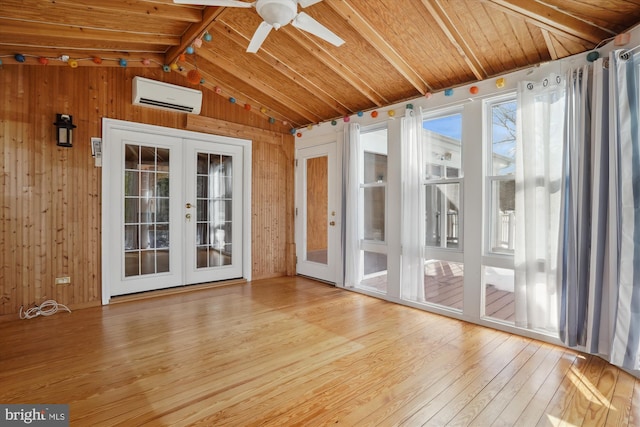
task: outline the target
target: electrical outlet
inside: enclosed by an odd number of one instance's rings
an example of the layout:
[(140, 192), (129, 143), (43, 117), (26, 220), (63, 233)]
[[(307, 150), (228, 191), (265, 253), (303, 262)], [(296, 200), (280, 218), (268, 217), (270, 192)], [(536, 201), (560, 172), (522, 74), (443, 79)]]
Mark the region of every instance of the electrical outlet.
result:
[(71, 283), (71, 280), (69, 276), (65, 276), (63, 277), (57, 277), (55, 280), (55, 284), (58, 285), (67, 285)]

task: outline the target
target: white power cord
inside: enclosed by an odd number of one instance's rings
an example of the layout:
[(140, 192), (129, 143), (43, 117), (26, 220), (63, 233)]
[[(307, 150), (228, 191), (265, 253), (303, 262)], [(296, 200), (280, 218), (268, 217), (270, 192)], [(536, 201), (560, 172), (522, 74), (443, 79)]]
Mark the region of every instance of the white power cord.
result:
[(41, 315), (44, 316), (49, 316), (54, 314), (61, 309), (63, 309), (71, 313), (71, 311), (66, 305), (57, 303), (55, 300), (47, 300), (42, 303), (38, 306), (32, 307), (23, 312), (23, 308), (21, 305), (19, 316), (20, 314), (20, 319), (29, 319), (37, 317)]

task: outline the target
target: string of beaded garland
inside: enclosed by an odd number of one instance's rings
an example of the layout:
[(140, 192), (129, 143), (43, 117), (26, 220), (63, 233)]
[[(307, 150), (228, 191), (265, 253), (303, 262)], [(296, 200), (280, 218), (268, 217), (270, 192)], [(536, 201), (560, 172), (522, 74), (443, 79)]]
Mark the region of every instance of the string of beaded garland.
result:
[[(35, 58), (38, 64), (43, 65), (48, 65), (53, 61), (59, 61), (65, 63), (71, 68), (77, 68), (82, 62), (89, 61), (96, 65), (100, 65), (107, 61), (117, 62), (120, 67), (126, 68), (133, 59), (129, 58), (111, 58), (95, 56), (84, 58), (72, 58), (67, 55), (63, 55), (56, 57), (49, 57), (17, 53), (13, 55), (0, 55), (0, 68), (3, 64), (3, 58), (12, 58), (18, 63), (27, 63), (28, 58)], [(186, 47), (183, 53), (179, 55), (175, 62), (168, 64), (159, 62), (155, 60), (147, 58), (140, 58), (140, 62), (145, 66), (149, 66), (156, 65), (161, 67), (164, 72), (185, 72), (185, 67), (179, 64), (179, 62), (187, 63), (187, 55), (195, 55), (196, 49), (202, 47), (203, 41), (210, 42), (213, 38), (209, 32), (205, 31), (202, 36), (195, 39), (192, 44)], [(189, 83), (204, 85), (206, 81), (197, 66), (196, 56), (193, 56), (194, 67), (186, 71), (186, 78)], [(231, 104), (243, 104), (246, 111), (251, 111), (251, 105), (247, 102), (241, 103), (232, 95), (228, 95), (219, 87), (215, 85), (214, 90), (216, 94), (227, 97)], [(266, 107), (261, 107), (260, 112), (267, 115), (267, 119), (270, 124), (276, 124), (278, 120), (270, 113)], [(280, 123), (284, 126), (289, 126), (289, 122), (283, 119)], [(293, 134), (296, 129), (291, 129)]]
[[(496, 88), (500, 89), (505, 87), (506, 81), (504, 77), (496, 78), (495, 84)], [(480, 87), (474, 85), (469, 88), (469, 93), (476, 96), (480, 91)], [(443, 91), (443, 96), (450, 97), (454, 95), (454, 88), (448, 88)], [(387, 110), (387, 116), (394, 119), (396, 112), (392, 108), (391, 110)], [(376, 118), (380, 115), (378, 110), (374, 110), (369, 113), (372, 118)], [(304, 134), (295, 129), (291, 129), (291, 134), (295, 134), (298, 138)], [(426, 99), (431, 99), (433, 96), (433, 92), (427, 91), (424, 95)], [(349, 123), (351, 119), (350, 116), (344, 116), (342, 122)], [(331, 126), (337, 126), (338, 122), (335, 118), (330, 121)], [(355, 114), (359, 117), (363, 117), (365, 112), (359, 111)], [(405, 106), (406, 109), (412, 109), (415, 107), (410, 103)], [(307, 126), (309, 131), (313, 126)]]

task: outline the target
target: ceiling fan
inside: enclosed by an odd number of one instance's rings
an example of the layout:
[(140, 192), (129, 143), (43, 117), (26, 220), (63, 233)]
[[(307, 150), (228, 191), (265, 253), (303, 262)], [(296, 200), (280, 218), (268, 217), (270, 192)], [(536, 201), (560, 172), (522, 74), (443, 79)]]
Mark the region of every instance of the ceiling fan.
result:
[(209, 6), (232, 7), (249, 8), (254, 7), (263, 21), (257, 29), (252, 38), (246, 52), (256, 53), (272, 29), (278, 29), (290, 23), (295, 27), (301, 30), (308, 32), (329, 42), (336, 46), (342, 45), (344, 41), (334, 33), (307, 14), (303, 12), (297, 12), (298, 3), (303, 8), (310, 6), (323, 0), (257, 0), (253, 2), (248, 2), (237, 0), (172, 0), (178, 4), (195, 4)]

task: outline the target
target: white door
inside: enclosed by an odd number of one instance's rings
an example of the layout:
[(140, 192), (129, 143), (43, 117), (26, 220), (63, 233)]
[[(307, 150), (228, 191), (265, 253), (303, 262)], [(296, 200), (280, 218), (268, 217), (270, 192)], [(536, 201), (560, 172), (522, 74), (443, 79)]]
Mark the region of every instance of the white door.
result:
[(214, 144), (206, 142), (185, 140), (185, 152), (184, 163), (188, 166), (186, 170), (184, 215), (185, 229), (185, 281), (189, 284), (242, 277), (242, 169), (242, 147), (228, 145)]
[(103, 287), (106, 278), (110, 296), (120, 295), (185, 285), (243, 277), (243, 147), (221, 142), (197, 140), (154, 133), (119, 129), (112, 129), (103, 148), (108, 190), (103, 192), (103, 249), (107, 252), (103, 258)]
[(338, 205), (336, 197), (337, 174), (336, 161), (336, 143), (331, 143), (309, 148), (298, 149), (296, 155), (297, 166), (296, 171), (296, 225), (297, 273), (336, 284), (338, 263), (338, 241), (340, 226), (340, 217), (338, 213)]

